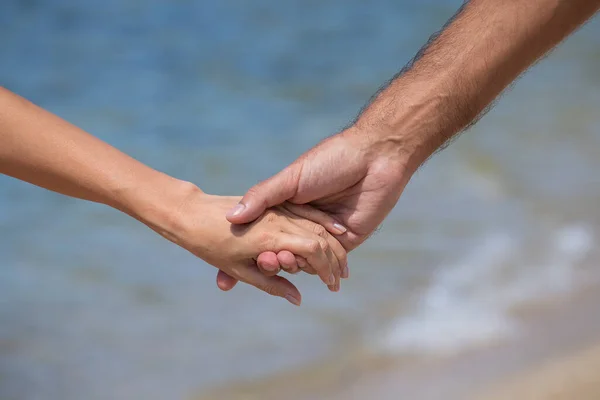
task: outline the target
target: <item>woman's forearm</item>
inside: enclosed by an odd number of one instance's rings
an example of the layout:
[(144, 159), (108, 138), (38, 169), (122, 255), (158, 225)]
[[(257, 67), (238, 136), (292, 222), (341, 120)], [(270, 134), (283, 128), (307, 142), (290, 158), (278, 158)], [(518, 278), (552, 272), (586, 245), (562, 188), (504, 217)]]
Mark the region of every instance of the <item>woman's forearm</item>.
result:
[(113, 147), (4, 88), (0, 88), (0, 172), (62, 194), (109, 205), (159, 229), (164, 229), (171, 221), (172, 212), (195, 186), (178, 180), (153, 169), (119, 151)]
[(333, 237), (327, 234), (327, 240), (315, 233), (315, 224), (309, 223), (310, 229), (304, 228), (290, 217), (280, 212), (280, 224), (273, 224), (274, 215), (262, 222), (248, 225), (233, 231), (224, 214), (240, 199), (206, 195), (194, 184), (176, 179), (155, 170), (130, 157), (104, 142), (5, 89), (0, 88), (0, 172), (62, 194), (108, 205), (124, 212), (141, 221), (161, 235), (223, 270), (236, 279), (245, 281), (271, 294), (284, 297), (295, 304), (300, 304), (300, 294), (292, 284), (282, 278), (263, 276), (250, 261), (262, 252), (287, 250), (304, 257), (326, 283), (339, 287), (340, 263), (345, 265), (345, 251)]

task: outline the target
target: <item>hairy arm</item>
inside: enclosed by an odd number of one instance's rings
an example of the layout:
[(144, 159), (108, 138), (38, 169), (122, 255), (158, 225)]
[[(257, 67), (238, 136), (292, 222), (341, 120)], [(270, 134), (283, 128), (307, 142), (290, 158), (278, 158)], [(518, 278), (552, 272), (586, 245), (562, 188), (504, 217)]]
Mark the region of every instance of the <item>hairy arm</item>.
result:
[(440, 33), (434, 35), (411, 62), (376, 95), (355, 121), (354, 128), (361, 132), (369, 132), (374, 141), (396, 155), (405, 169), (406, 180), (432, 154), (451, 138), (476, 120), (501, 92), (525, 70), (596, 13), (600, 7), (600, 0), (472, 0), (466, 2)]
[[(308, 203), (333, 216), (348, 229), (337, 237), (349, 251), (364, 242), (394, 207), (410, 178), (423, 162), (452, 137), (476, 120), (498, 95), (526, 69), (587, 20), (600, 8), (600, 0), (473, 0), (466, 2), (440, 33), (434, 35), (412, 61), (378, 92), (350, 127), (318, 144), (276, 175), (252, 187), (237, 206), (228, 213), (228, 220), (237, 224), (247, 223), (257, 218), (266, 208), (286, 201), (298, 204)], [(222, 272), (218, 275), (221, 289), (230, 289), (236, 282)], [(276, 257), (283, 263), (279, 255), (269, 254), (270, 258)]]

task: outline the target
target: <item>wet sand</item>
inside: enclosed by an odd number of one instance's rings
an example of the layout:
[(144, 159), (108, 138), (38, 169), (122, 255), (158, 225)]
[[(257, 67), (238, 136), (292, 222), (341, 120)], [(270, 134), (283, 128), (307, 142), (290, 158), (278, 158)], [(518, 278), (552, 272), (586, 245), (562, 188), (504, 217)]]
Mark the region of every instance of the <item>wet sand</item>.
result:
[(389, 371), (385, 377), (371, 378), (348, 389), (334, 399), (361, 399), (376, 398), (380, 400), (403, 398), (414, 398), (422, 400), (494, 400), (521, 399), (525, 400), (600, 399), (600, 297), (600, 292), (597, 285), (591, 285), (586, 289), (569, 296), (557, 297), (545, 303), (532, 304), (515, 312), (525, 321), (525, 327), (519, 337), (470, 351), (431, 364), (425, 369), (404, 373), (397, 371)]
[(595, 400), (600, 399), (600, 338), (597, 344), (572, 355), (568, 355), (554, 359), (530, 371), (521, 373), (482, 393), (473, 397), (473, 400), (533, 399), (538, 400)]
[(583, 399), (600, 399), (600, 312), (600, 291), (596, 284), (573, 295), (558, 297), (544, 303), (530, 304), (514, 312), (526, 325), (518, 337), (470, 350), (448, 357), (431, 358), (387, 357), (357, 353), (305, 369), (267, 377), (240, 385), (229, 385), (198, 396), (197, 400), (220, 399), (224, 400), (277, 399), (284, 397), (293, 400), (319, 399), (336, 400), (392, 399), (405, 398), (424, 400), (492, 400), (515, 399), (536, 400)]

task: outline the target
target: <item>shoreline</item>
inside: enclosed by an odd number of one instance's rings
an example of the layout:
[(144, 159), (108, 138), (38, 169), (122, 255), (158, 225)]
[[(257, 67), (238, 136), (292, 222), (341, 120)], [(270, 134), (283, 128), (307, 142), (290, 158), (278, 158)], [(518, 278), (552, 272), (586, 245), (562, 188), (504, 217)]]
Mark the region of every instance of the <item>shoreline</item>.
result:
[[(351, 355), (321, 364), (309, 366), (295, 371), (287, 371), (249, 382), (223, 386), (191, 398), (198, 400), (223, 400), (278, 399), (284, 396), (291, 400), (305, 400), (317, 398), (332, 400), (361, 400), (373, 398), (380, 400), (396, 400), (400, 394), (405, 398), (417, 398), (421, 400), (465, 400), (498, 400), (507, 398), (572, 399), (600, 398), (600, 372), (596, 383), (593, 378), (594, 371), (600, 370), (600, 314), (596, 311), (600, 302), (600, 291), (597, 284), (589, 286), (569, 295), (555, 297), (547, 301), (527, 304), (515, 310), (515, 314), (523, 323), (523, 330), (517, 337), (465, 351), (454, 356), (424, 358), (372, 356), (357, 350)], [(565, 394), (561, 397), (551, 397), (561, 389)]]
[(584, 400), (595, 400), (600, 398), (600, 338), (597, 343), (585, 349), (574, 354), (556, 358), (539, 367), (527, 372), (520, 373), (481, 393), (472, 397), (472, 400), (534, 399), (547, 400), (569, 400), (573, 399)]
[[(380, 400), (397, 399), (400, 392), (404, 398), (417, 398), (421, 400), (465, 400), (496, 400), (514, 398), (543, 400), (547, 399), (600, 398), (593, 391), (586, 398), (580, 391), (580, 387), (575, 383), (573, 387), (566, 385), (559, 387), (565, 393), (563, 397), (553, 397), (558, 373), (573, 377), (574, 382), (585, 378), (586, 365), (598, 365), (596, 371), (600, 370), (600, 315), (597, 311), (600, 301), (600, 292), (597, 285), (590, 285), (570, 295), (555, 297), (549, 301), (532, 303), (517, 309), (515, 313), (522, 321), (524, 326), (520, 336), (477, 349), (468, 350), (461, 354), (441, 360), (422, 371), (411, 371), (407, 374), (397, 371), (388, 371), (385, 376), (369, 377), (344, 390), (331, 400), (376, 398)], [(532, 398), (526, 395), (532, 386), (537, 390)]]

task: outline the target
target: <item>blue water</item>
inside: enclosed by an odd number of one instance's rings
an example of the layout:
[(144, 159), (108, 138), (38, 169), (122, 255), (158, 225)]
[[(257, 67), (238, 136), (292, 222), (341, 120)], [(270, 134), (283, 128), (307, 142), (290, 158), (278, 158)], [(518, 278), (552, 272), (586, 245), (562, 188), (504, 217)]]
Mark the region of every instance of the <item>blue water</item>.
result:
[[(328, 292), (313, 277), (294, 277), (305, 297), (300, 310), (244, 286), (224, 295), (214, 286), (215, 269), (165, 241), (134, 220), (108, 208), (62, 197), (5, 177), (0, 178), (0, 399), (184, 399), (218, 386), (312, 364), (360, 350), (426, 354), (452, 351), (519, 331), (508, 310), (520, 302), (577, 289), (580, 282), (596, 278), (594, 241), (600, 226), (600, 177), (600, 22), (596, 19), (527, 75), (478, 126), (430, 162), (417, 175), (379, 234), (350, 256), (352, 277), (337, 295)], [(0, 6), (0, 83), (94, 134), (158, 170), (196, 183), (205, 191), (217, 194), (240, 194), (257, 181), (275, 173), (316, 142), (346, 125), (378, 86), (400, 69), (427, 39), (458, 7), (462, 1), (254, 1), (4, 0)]]

